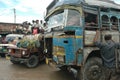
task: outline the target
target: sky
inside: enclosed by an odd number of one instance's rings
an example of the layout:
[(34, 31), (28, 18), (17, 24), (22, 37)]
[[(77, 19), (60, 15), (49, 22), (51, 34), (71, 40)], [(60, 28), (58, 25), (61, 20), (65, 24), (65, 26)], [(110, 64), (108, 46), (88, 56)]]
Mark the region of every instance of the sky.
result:
[(120, 4), (120, 0), (112, 0), (114, 1), (119, 4)]
[[(15, 23), (13, 22), (19, 23), (23, 23), (25, 21), (32, 22), (32, 20), (38, 20), (36, 19), (41, 20), (45, 19), (43, 18), (45, 15), (46, 7), (54, 0), (0, 0), (0, 22)], [(16, 16), (16, 20), (14, 17), (14, 10), (15, 12)]]
[[(41, 20), (43, 20), (45, 15), (46, 7), (54, 0), (0, 0), (0, 22), (11, 23), (15, 23), (13, 22), (19, 23), (23, 23), (25, 21), (32, 22), (32, 20), (38, 20), (36, 19)], [(120, 3), (120, 0), (113, 0), (117, 3)], [(14, 12), (15, 10), (16, 18), (17, 19), (14, 19)]]

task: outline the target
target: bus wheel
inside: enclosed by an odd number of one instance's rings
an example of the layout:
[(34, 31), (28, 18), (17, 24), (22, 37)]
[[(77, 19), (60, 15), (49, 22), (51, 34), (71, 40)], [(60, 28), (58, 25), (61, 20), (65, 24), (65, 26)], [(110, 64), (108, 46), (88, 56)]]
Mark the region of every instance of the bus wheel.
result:
[(39, 62), (38, 57), (35, 55), (31, 55), (31, 56), (26, 63), (26, 66), (30, 68), (33, 68), (37, 66)]
[(83, 69), (82, 75), (84, 80), (105, 80), (105, 71), (102, 65), (102, 59), (97, 57), (93, 57), (89, 59), (88, 59)]

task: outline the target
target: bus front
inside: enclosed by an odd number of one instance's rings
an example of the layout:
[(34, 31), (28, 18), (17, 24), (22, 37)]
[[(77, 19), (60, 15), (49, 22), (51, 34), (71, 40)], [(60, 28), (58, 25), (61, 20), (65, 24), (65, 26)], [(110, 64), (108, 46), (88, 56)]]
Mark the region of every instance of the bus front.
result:
[(82, 8), (79, 6), (73, 6), (66, 4), (59, 6), (53, 9), (48, 13), (46, 18), (47, 26), (48, 28), (46, 29), (45, 36), (45, 46), (47, 57), (47, 61), (49, 60), (55, 63), (59, 68), (68, 67), (77, 66), (81, 66), (81, 64), (83, 56), (83, 34), (82, 13)]

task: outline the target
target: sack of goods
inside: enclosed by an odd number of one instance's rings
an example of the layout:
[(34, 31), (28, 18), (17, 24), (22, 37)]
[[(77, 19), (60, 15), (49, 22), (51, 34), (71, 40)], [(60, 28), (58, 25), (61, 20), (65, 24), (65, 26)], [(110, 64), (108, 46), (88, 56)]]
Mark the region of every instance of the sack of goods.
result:
[(27, 36), (29, 35), (25, 36), (22, 40), (18, 42), (17, 47), (22, 48), (27, 48), (32, 49), (40, 47), (39, 36), (37, 37), (34, 35), (29, 36), (31, 35)]

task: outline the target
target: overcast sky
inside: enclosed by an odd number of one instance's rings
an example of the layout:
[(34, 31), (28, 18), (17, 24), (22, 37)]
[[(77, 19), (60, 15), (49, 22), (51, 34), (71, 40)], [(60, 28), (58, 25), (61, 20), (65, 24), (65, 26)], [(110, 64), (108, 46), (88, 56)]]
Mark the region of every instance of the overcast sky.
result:
[(43, 17), (45, 14), (46, 7), (50, 4), (49, 3), (53, 1), (54, 0), (0, 0), (0, 22), (7, 22), (14, 23), (14, 8), (16, 11), (16, 23), (21, 23), (25, 21), (27, 21), (31, 22), (33, 20), (39, 19), (39, 20), (43, 19)]
[[(16, 23), (21, 23), (25, 21), (31, 22), (32, 20), (36, 20), (36, 19), (40, 20), (44, 18), (42, 17), (46, 14), (45, 13), (46, 8), (49, 4), (50, 3), (54, 0), (0, 0), (0, 22), (3, 22), (14, 23), (14, 8), (16, 11)], [(120, 3), (120, 0), (114, 0), (118, 3)]]
[(115, 2), (120, 4), (120, 0), (114, 0), (112, 1), (116, 1)]

